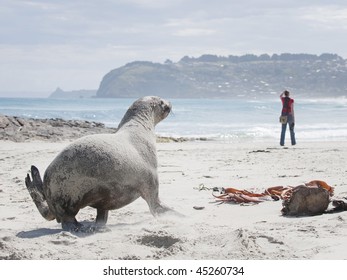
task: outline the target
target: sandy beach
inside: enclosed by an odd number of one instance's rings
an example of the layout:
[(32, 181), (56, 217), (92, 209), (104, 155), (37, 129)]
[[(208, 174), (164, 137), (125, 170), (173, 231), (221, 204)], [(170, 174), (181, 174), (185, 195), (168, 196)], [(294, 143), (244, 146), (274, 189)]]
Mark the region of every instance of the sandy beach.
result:
[[(282, 207), (281, 201), (270, 201), (255, 205), (218, 204), (212, 194), (212, 187), (231, 187), (256, 191), (262, 191), (269, 186), (288, 185), (295, 186), (315, 179), (325, 181), (336, 189), (334, 198), (347, 197), (346, 173), (347, 151), (347, 142), (310, 142), (300, 143), (294, 147), (283, 148), (276, 143), (234, 143), (210, 141), (197, 141), (157, 143), (160, 183), (160, 195), (162, 202), (185, 216), (165, 215), (156, 219), (150, 214), (147, 204), (141, 198), (122, 209), (111, 211), (106, 231), (86, 236), (78, 236), (61, 230), (61, 225), (54, 221), (48, 222), (41, 217), (26, 189), (24, 179), (31, 165), (35, 164), (42, 173), (60, 150), (70, 142), (33, 141), (19, 142), (1, 140), (0, 151), (0, 259), (97, 260), (103, 259), (138, 260), (150, 260), (167, 259), (174, 260), (195, 259), (214, 260), (239, 259), (246, 260), (309, 259), (334, 260), (347, 258), (347, 212), (320, 215), (311, 217), (291, 218), (282, 216), (280, 211)], [(77, 218), (85, 224), (93, 223), (96, 213), (95, 209), (87, 207), (81, 210)], [(204, 209), (195, 210), (195, 205)]]

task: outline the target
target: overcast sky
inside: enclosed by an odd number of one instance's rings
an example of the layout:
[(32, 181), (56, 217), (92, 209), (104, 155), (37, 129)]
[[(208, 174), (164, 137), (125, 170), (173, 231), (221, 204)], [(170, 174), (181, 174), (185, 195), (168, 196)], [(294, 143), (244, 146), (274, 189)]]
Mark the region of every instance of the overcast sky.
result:
[(186, 55), (196, 57), (203, 54), (232, 55), (272, 53), (308, 53), (312, 54), (335, 53), (347, 59), (347, 1), (343, 0), (183, 0), (24, 0), (0, 0), (0, 93), (16, 91), (29, 92), (41, 92), (42, 96), (47, 95), (59, 86), (64, 90), (97, 89), (103, 76), (111, 70), (132, 61), (141, 60), (160, 62), (170, 59), (175, 62)]

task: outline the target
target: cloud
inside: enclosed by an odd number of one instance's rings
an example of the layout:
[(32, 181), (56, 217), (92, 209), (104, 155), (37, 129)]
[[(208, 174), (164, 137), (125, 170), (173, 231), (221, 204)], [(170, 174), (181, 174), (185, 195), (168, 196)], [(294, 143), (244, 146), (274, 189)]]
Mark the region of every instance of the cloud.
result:
[(188, 1), (180, 0), (164, 0), (166, 1), (160, 0), (119, 0), (121, 3), (137, 7), (141, 7), (141, 8), (154, 10), (171, 9), (178, 6), (183, 4)]
[(211, 29), (197, 28), (184, 28), (186, 29), (181, 29), (176, 31), (173, 33), (175, 36), (188, 37), (193, 37), (208, 36), (216, 33), (216, 30)]
[(347, 30), (347, 7), (343, 8), (336, 6), (326, 6), (324, 7), (314, 7), (308, 10), (305, 10), (302, 15), (301, 18), (309, 23), (309, 25), (321, 30), (321, 28), (329, 30)]
[(3, 0), (0, 9), (0, 89), (54, 90), (58, 85), (64, 89), (97, 88), (103, 75), (115, 68), (135, 60), (146, 60), (162, 62), (168, 59), (176, 61), (186, 55), (197, 56), (207, 53), (221, 55), (252, 53), (259, 54), (263, 53), (302, 52), (319, 54), (323, 52), (332, 52), (347, 57), (344, 39), (347, 35), (347, 3), (343, 0), (285, 0), (252, 0), (234, 1), (216, 0), (212, 1), (192, 0), (111, 0), (104, 1), (86, 0), (62, 0), (58, 1), (40, 0)]

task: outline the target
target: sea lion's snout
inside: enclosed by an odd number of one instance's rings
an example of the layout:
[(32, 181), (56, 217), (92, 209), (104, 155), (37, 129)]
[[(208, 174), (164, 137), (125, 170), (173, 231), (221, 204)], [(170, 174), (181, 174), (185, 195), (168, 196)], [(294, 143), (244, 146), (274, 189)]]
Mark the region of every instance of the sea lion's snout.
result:
[(170, 113), (172, 109), (172, 106), (170, 102), (162, 100), (161, 106), (163, 113), (163, 119), (165, 119)]
[(164, 113), (165, 117), (171, 112), (172, 106), (170, 102), (159, 97), (155, 97), (156, 101), (157, 101), (157, 105), (155, 106), (158, 106), (163, 113)]
[(168, 114), (171, 112), (172, 107), (171, 103), (166, 101), (165, 103), (164, 101), (163, 109), (164, 107), (164, 112)]

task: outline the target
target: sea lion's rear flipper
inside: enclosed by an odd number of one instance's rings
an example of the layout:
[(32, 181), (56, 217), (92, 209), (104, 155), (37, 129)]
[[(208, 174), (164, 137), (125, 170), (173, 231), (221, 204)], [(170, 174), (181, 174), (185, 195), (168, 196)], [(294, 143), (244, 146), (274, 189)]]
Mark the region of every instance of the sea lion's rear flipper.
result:
[(41, 215), (47, 220), (51, 220), (55, 219), (55, 215), (53, 214), (49, 208), (44, 195), (43, 190), (43, 184), (39, 171), (35, 166), (31, 166), (31, 173), (32, 181), (29, 174), (28, 173), (25, 179), (25, 183), (30, 195), (32, 198)]
[(39, 170), (34, 166), (31, 166), (31, 174), (33, 181), (33, 183), (38, 191), (39, 192), (41, 193), (44, 198), (43, 187), (43, 183), (40, 174)]

